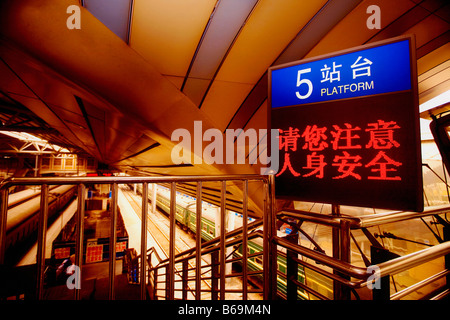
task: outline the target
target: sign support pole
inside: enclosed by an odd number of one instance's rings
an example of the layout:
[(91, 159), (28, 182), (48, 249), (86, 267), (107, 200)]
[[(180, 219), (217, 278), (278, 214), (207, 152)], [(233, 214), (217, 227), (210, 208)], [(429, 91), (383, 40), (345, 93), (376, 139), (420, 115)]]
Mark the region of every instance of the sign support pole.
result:
[[(338, 259), (340, 259), (340, 244), (339, 237), (340, 235), (339, 228), (335, 227), (332, 227), (332, 252), (333, 258)], [(341, 288), (341, 284), (335, 280), (333, 282), (333, 290), (334, 300), (339, 300), (341, 295), (340, 296)], [(340, 207), (341, 206), (332, 204), (332, 216), (339, 216), (340, 214)], [(337, 274), (336, 270), (334, 273)]]
[[(341, 221), (340, 227), (332, 227), (332, 236), (333, 258), (346, 262), (350, 263), (351, 258), (350, 253), (350, 227), (348, 221)], [(334, 300), (350, 300), (351, 294), (349, 288), (338, 282), (334, 281), (333, 289), (334, 295)], [(332, 216), (338, 217), (341, 215), (340, 210), (340, 205), (332, 204)], [(336, 271), (334, 273), (339, 275), (339, 276), (343, 277), (345, 276)]]

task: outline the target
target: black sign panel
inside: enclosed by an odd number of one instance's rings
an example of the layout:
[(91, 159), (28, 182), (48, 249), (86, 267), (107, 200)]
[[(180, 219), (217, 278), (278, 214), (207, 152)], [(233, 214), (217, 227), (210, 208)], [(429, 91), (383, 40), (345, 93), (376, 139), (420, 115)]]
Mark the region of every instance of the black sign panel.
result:
[[(287, 199), (402, 210), (423, 211), (419, 116), (417, 93), (417, 80), (412, 39), (407, 36), (389, 41), (362, 47), (326, 57), (302, 61), (287, 66), (275, 67), (270, 70), (271, 127), (279, 130), (279, 170), (276, 176), (276, 197)], [(403, 61), (401, 66), (396, 66), (395, 73), (386, 75), (397, 80), (396, 85), (386, 86), (384, 73), (392, 71), (387, 58), (382, 56), (392, 56), (392, 61)], [(284, 88), (291, 80), (296, 84), (290, 88)], [(285, 105), (297, 101), (296, 105)]]

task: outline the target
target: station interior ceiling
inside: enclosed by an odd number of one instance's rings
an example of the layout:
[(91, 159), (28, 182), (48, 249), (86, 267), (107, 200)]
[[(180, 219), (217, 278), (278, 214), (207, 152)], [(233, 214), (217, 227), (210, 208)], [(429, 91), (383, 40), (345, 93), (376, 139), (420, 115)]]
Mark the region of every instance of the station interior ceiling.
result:
[[(27, 132), (77, 153), (88, 155), (109, 166), (134, 175), (197, 175), (259, 173), (255, 165), (229, 166), (225, 164), (174, 164), (170, 153), (177, 142), (171, 140), (172, 131), (182, 128), (193, 132), (194, 121), (201, 121), (203, 131), (213, 127), (223, 132), (227, 129), (267, 129), (268, 102), (268, 67), (330, 53), (403, 35), (415, 35), (420, 105), (450, 91), (450, 3), (445, 0), (315, 0), (311, 1), (283, 0), (88, 0), (81, 1), (39, 0), (6, 0), (0, 4), (0, 107), (1, 131)], [(371, 15), (367, 8), (373, 5), (380, 7), (381, 29), (368, 28), (367, 22)], [(80, 7), (80, 29), (68, 29), (67, 23), (73, 13), (67, 9), (70, 4)], [(14, 138), (4, 136), (0, 141), (0, 150)], [(426, 109), (420, 117), (427, 118), (438, 109)]]

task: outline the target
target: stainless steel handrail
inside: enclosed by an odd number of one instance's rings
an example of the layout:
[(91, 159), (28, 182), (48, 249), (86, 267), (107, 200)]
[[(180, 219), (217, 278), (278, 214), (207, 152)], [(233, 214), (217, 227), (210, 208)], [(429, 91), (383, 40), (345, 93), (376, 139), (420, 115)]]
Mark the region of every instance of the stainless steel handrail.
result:
[[(323, 273), (344, 284), (355, 289), (367, 286), (368, 282), (368, 278), (372, 275), (373, 269), (366, 267), (358, 267), (342, 261), (335, 259), (324, 254), (293, 243), (279, 237), (274, 237), (273, 241), (278, 245), (302, 255), (351, 277), (361, 281), (353, 281), (334, 275), (332, 275), (325, 271)], [(450, 254), (450, 240), (449, 241), (403, 256), (378, 264), (379, 272), (379, 278), (399, 273), (444, 256)], [(446, 273), (439, 276), (447, 275), (448, 271)], [(304, 263), (299, 260), (298, 263)], [(434, 277), (430, 279), (436, 279)]]
[(380, 276), (383, 277), (384, 276), (398, 273), (419, 265), (433, 260), (446, 255), (450, 253), (450, 240), (425, 249), (415, 252), (378, 264), (378, 266), (380, 269)]
[(367, 268), (354, 266), (349, 263), (344, 262), (326, 255), (317, 251), (312, 250), (302, 246), (297, 245), (285, 239), (278, 237), (274, 237), (273, 241), (277, 244), (296, 253), (304, 256), (314, 260), (333, 269), (341, 272), (351, 276), (358, 279), (366, 279), (370, 274), (367, 273)]
[(239, 181), (252, 180), (268, 182), (270, 176), (254, 175), (223, 175), (219, 176), (141, 176), (120, 176), (98, 177), (47, 177), (25, 178), (12, 178), (3, 182), (0, 187), (0, 190), (15, 185), (40, 185), (44, 184), (53, 185), (74, 185), (82, 183), (108, 184), (119, 183), (117, 184), (138, 183), (146, 182), (151, 183), (162, 183), (175, 182), (179, 183), (184, 182), (195, 182), (200, 181), (204, 182), (208, 181), (212, 182), (229, 181)]
[[(215, 244), (220, 243), (220, 237), (216, 237), (202, 244), (203, 249), (200, 255), (205, 254), (210, 252), (210, 247)], [(192, 256), (182, 258), (179, 258), (196, 252), (196, 248), (193, 247), (175, 255), (175, 258), (181, 260), (176, 260), (177, 263), (182, 262), (184, 258), (192, 259)], [(239, 227), (227, 233), (226, 234), (225, 239), (230, 239), (228, 238), (234, 237), (238, 235), (243, 234), (243, 227)], [(252, 222), (248, 224), (248, 231), (253, 230), (263, 225), (263, 223), (261, 219)], [(160, 264), (164, 264), (168, 262), (169, 258), (160, 261)], [(256, 232), (251, 232), (256, 234), (261, 235), (259, 231), (254, 231)]]
[(338, 216), (311, 212), (301, 210), (287, 209), (281, 211), (276, 215), (281, 216), (287, 216), (299, 219), (303, 219), (307, 221), (324, 225), (335, 227), (339, 227), (342, 221), (346, 221), (350, 224), (350, 228), (353, 229), (367, 228), (384, 224), (398, 222), (423, 217), (442, 214), (450, 212), (450, 205), (442, 205), (440, 206), (427, 207), (423, 212), (409, 212), (395, 211), (383, 213), (361, 216), (354, 216), (342, 215)]
[(391, 295), (390, 299), (393, 300), (398, 300), (423, 287), (429, 284), (434, 282), (439, 279), (450, 274), (450, 270), (442, 270), (442, 271), (423, 280)]

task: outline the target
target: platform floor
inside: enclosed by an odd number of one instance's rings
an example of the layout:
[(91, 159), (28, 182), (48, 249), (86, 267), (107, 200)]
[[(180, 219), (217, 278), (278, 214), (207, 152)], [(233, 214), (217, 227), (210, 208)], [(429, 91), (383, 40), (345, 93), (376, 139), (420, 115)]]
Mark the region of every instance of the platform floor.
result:
[[(109, 300), (109, 279), (108, 275), (109, 267), (109, 261), (83, 265), (82, 271), (81, 292), (81, 300)], [(115, 300), (140, 300), (140, 286), (128, 284), (127, 275), (122, 273), (122, 260), (117, 260), (116, 263), (115, 288)], [(64, 284), (52, 287), (45, 288), (44, 299), (49, 300), (70, 300), (74, 299), (74, 291), (67, 288), (68, 287)]]

